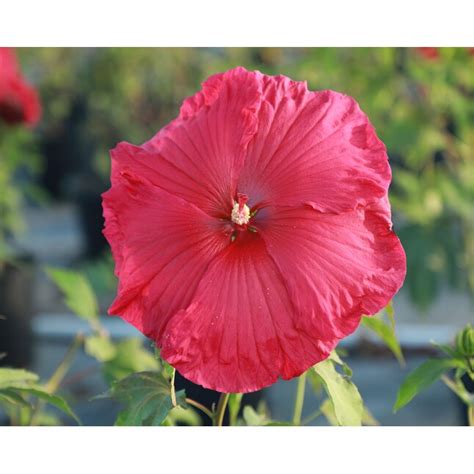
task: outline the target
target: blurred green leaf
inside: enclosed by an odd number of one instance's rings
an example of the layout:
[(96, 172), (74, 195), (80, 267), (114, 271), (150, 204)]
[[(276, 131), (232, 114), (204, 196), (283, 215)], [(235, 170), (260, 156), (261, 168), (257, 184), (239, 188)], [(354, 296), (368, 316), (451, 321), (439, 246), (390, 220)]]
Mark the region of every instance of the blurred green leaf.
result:
[(0, 405), (7, 406), (5, 407), (19, 405), (31, 409), (32, 407), (30, 403), (26, 400), (17, 392), (13, 389), (0, 389)]
[(42, 388), (38, 386), (28, 388), (16, 388), (16, 390), (22, 393), (30, 395), (42, 400), (51, 405), (57, 408), (66, 414), (71, 417), (79, 424), (81, 424), (80, 420), (74, 413), (65, 399), (57, 395), (51, 394), (47, 392)]
[(352, 371), (348, 365), (342, 360), (336, 350), (334, 349), (330, 354), (328, 360), (330, 360), (342, 368), (344, 375), (348, 377), (348, 378), (352, 377), (353, 372)]
[(461, 363), (465, 362), (465, 356), (462, 354), (458, 352), (453, 348), (450, 346), (446, 344), (440, 344), (434, 341), (431, 341), (431, 344), (442, 351), (444, 354), (453, 359), (458, 359)]
[(175, 426), (179, 424), (183, 425), (192, 426), (201, 426), (202, 422), (200, 415), (196, 411), (189, 407), (188, 408), (184, 408), (178, 405), (171, 410), (163, 424), (169, 426)]
[(327, 398), (322, 402), (320, 406), (320, 410), (325, 417), (328, 422), (331, 426), (339, 426), (340, 424), (336, 416), (333, 403), (331, 399)]
[(66, 305), (77, 315), (87, 320), (96, 319), (98, 316), (98, 304), (94, 293), (88, 281), (80, 274), (70, 270), (49, 267), (45, 269), (48, 275), (64, 293)]
[(60, 426), (62, 423), (59, 417), (52, 413), (42, 410), (36, 417), (36, 424), (39, 426)]
[(135, 372), (139, 372), (151, 370), (160, 370), (160, 364), (150, 351), (145, 348), (143, 344), (143, 339), (137, 337), (125, 339), (115, 344), (115, 348), (116, 352), (114, 357), (104, 363), (102, 367), (106, 380), (110, 383), (114, 381), (119, 380)]
[(429, 359), (422, 364), (408, 375), (400, 387), (398, 392), (396, 401), (393, 408), (394, 412), (396, 412), (410, 402), (418, 393), (427, 388), (442, 376), (443, 374), (451, 369), (459, 366), (459, 361), (452, 359)]
[(379, 313), (379, 314), (372, 316), (364, 316), (362, 319), (362, 324), (376, 334), (387, 346), (395, 356), (400, 364), (401, 366), (405, 363), (402, 351), (394, 330), (393, 325), (386, 323), (383, 319), (383, 315)]
[(265, 415), (256, 412), (250, 405), (246, 405), (243, 409), (243, 418), (247, 426), (262, 426), (266, 425), (270, 422)]
[[(125, 408), (119, 415), (115, 425), (122, 426), (158, 426), (162, 424), (169, 414), (173, 407), (171, 396), (171, 384), (158, 372), (146, 371), (132, 374), (117, 382), (113, 383), (111, 388), (107, 393), (95, 398), (112, 398), (124, 404)], [(176, 400), (178, 404), (183, 407), (187, 407), (184, 390), (176, 392)]]
[(375, 418), (369, 409), (364, 405), (364, 408), (362, 420), (362, 424), (365, 426), (379, 426), (380, 424)]
[(331, 400), (334, 408), (334, 413), (339, 425), (344, 426), (359, 426), (362, 424), (363, 410), (363, 404), (362, 399), (356, 386), (346, 377), (338, 373), (332, 360), (325, 360), (315, 365), (313, 369), (322, 379), (326, 392)]
[(27, 387), (38, 381), (39, 378), (37, 374), (21, 369), (0, 368), (0, 389), (9, 388), (20, 388)]
[[(339, 426), (339, 423), (335, 413), (334, 406), (331, 399), (325, 399), (320, 406), (320, 411), (325, 417), (329, 424), (333, 426)], [(364, 405), (362, 415), (361, 424), (365, 426), (378, 426), (379, 423), (374, 417), (368, 408)]]
[(104, 335), (93, 335), (85, 338), (85, 350), (87, 354), (101, 362), (105, 362), (110, 360), (117, 356), (117, 350), (115, 346), (108, 336)]

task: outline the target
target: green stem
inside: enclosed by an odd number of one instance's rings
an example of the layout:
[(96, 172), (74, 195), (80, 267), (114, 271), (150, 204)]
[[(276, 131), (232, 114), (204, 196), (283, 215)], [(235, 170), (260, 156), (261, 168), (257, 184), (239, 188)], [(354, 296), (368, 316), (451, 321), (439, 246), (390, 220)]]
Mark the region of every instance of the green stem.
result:
[[(53, 395), (58, 389), (65, 376), (70, 369), (75, 357), (77, 351), (82, 345), (85, 337), (81, 334), (77, 334), (67, 351), (63, 359), (54, 372), (48, 381), (45, 386), (45, 391)], [(30, 423), (31, 427), (37, 425), (37, 420), (41, 412), (45, 405), (45, 401), (39, 400), (31, 416)]]
[(297, 389), (296, 394), (294, 407), (293, 422), (294, 425), (301, 425), (301, 417), (303, 408), (305, 391), (306, 379), (306, 371), (298, 379)]
[(173, 370), (171, 380), (171, 398), (173, 407), (176, 407), (177, 405), (176, 397), (175, 382), (175, 378), (176, 370), (174, 367)]
[(468, 420), (469, 426), (470, 426), (474, 427), (474, 405), (470, 405), (468, 408)]
[(222, 426), (225, 412), (229, 398), (230, 394), (228, 393), (221, 393), (215, 415), (214, 421), (214, 425), (217, 426)]
[(200, 403), (192, 399), (188, 398), (185, 399), (185, 400), (189, 405), (193, 406), (201, 411), (213, 420), (214, 416), (212, 412), (206, 407)]
[(57, 368), (48, 381), (45, 386), (46, 391), (51, 394), (57, 391), (62, 381), (67, 373), (70, 369), (73, 361), (75, 357), (76, 353), (83, 343), (84, 339), (83, 334), (77, 334), (74, 339), (67, 351), (63, 359)]

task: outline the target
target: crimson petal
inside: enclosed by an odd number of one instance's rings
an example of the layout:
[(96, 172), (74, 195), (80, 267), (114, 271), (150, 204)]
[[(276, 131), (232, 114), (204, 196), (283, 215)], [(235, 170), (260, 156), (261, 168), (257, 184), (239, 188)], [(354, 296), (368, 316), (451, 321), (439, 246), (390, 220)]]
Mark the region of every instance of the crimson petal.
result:
[(204, 83), (202, 91), (185, 101), (181, 109), (179, 117), (158, 133), (142, 147), (153, 155), (154, 162), (149, 160), (160, 179), (159, 185), (170, 192), (191, 202), (212, 215), (220, 217), (227, 217), (227, 210), (231, 209), (236, 190), (236, 184), (248, 144), (257, 129), (257, 110), (261, 99), (260, 86), (255, 76), (240, 68), (213, 76)]
[(111, 246), (116, 264), (116, 274), (120, 279), (117, 297), (109, 310), (110, 314), (119, 314), (149, 337), (159, 338), (163, 326), (169, 317), (182, 308), (187, 307), (196, 288), (209, 263), (229, 241), (229, 236), (218, 222), (193, 205), (147, 182), (129, 174), (123, 174), (120, 183), (116, 182), (110, 190), (103, 194), (103, 203), (106, 226), (104, 233)]
[(378, 139), (372, 126), (353, 98), (333, 91), (309, 92), (305, 83), (292, 81), (283, 76), (271, 77), (259, 75), (263, 90), (263, 98), (259, 113), (259, 128), (249, 147), (248, 153), (239, 183), (239, 191), (247, 194), (256, 202), (271, 202), (283, 205), (300, 205), (306, 201), (312, 201), (314, 206), (324, 212), (338, 212), (351, 210), (379, 199), (386, 193), (391, 177), (384, 144)]
[(401, 286), (406, 272), (405, 254), (399, 240), (391, 228), (388, 200), (384, 199), (370, 206), (342, 214), (323, 214), (308, 205), (300, 208), (269, 208), (261, 212), (258, 228), (267, 245), (268, 251), (282, 274), (291, 298), (301, 315), (301, 323), (310, 334), (317, 338), (342, 338), (353, 332), (359, 323), (362, 314), (372, 315), (385, 307)]
[(336, 341), (319, 339), (305, 332), (288, 294), (281, 274), (267, 253), (264, 243), (258, 235), (247, 233), (227, 248), (213, 261), (198, 287), (192, 303), (187, 309), (179, 312), (170, 319), (160, 342), (162, 346), (161, 355), (185, 377), (205, 387), (222, 392), (247, 392), (258, 390), (275, 382), (279, 376), (289, 379), (300, 374), (312, 365), (328, 356)]

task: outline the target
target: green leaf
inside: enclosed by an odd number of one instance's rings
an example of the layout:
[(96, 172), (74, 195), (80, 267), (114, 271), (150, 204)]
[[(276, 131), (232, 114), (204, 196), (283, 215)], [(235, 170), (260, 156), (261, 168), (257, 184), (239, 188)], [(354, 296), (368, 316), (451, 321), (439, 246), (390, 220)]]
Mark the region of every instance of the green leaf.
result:
[(269, 420), (267, 419), (265, 415), (257, 413), (250, 405), (246, 405), (243, 409), (243, 418), (247, 426), (262, 426), (268, 424)]
[(190, 408), (184, 408), (178, 405), (170, 411), (165, 421), (168, 426), (174, 426), (178, 424), (182, 424), (190, 426), (200, 426), (202, 423), (201, 417), (197, 412)]
[(340, 357), (336, 351), (337, 350), (332, 350), (328, 358), (337, 364), (342, 366), (345, 365), (345, 364)]
[(344, 426), (361, 426), (363, 414), (363, 402), (357, 387), (346, 377), (338, 373), (332, 360), (325, 360), (315, 365), (313, 369), (321, 378), (326, 392), (331, 400), (334, 408), (334, 413), (339, 425)]
[(229, 397), (228, 403), (230, 424), (231, 426), (236, 425), (238, 415), (240, 408), (243, 395), (242, 393), (232, 393)]
[(321, 378), (317, 375), (315, 371), (311, 370), (310, 370), (308, 371), (307, 372), (307, 378), (309, 381), (313, 391), (315, 394), (319, 395), (323, 389), (323, 384)]
[(375, 333), (387, 346), (395, 356), (400, 364), (400, 365), (404, 365), (405, 363), (402, 351), (395, 333), (394, 324), (388, 324), (383, 320), (381, 314), (368, 317), (370, 316), (363, 316), (362, 321), (363, 325)]
[(152, 353), (143, 346), (143, 339), (139, 338), (127, 338), (115, 344), (116, 353), (114, 357), (103, 364), (103, 370), (106, 380), (110, 383), (117, 380), (120, 380), (133, 373), (160, 369), (160, 362), (154, 357)]
[(338, 426), (339, 424), (338, 420), (336, 417), (333, 403), (332, 402), (330, 398), (326, 399), (321, 403), (320, 408), (321, 413), (325, 416), (328, 422), (331, 426)]
[[(333, 403), (330, 399), (325, 399), (320, 406), (320, 411), (326, 418), (330, 425), (335, 426), (340, 425), (336, 416)], [(374, 417), (367, 407), (364, 405), (362, 417), (362, 425), (367, 426), (378, 426), (379, 423)]]
[(0, 368), (0, 389), (7, 388), (17, 388), (26, 387), (38, 381), (39, 377), (35, 374), (31, 372), (27, 371), (23, 369), (18, 369)]
[(435, 382), (445, 372), (455, 367), (459, 367), (459, 361), (452, 359), (429, 359), (409, 374), (405, 379), (399, 389), (396, 401), (393, 408), (394, 413), (407, 404), (421, 391), (425, 389)]
[(78, 417), (74, 413), (65, 399), (57, 395), (51, 394), (47, 392), (39, 386), (35, 386), (34, 388), (16, 388), (15, 390), (26, 394), (31, 395), (44, 401), (49, 404), (54, 406), (66, 414), (71, 417), (80, 425), (81, 423)]
[(114, 358), (117, 354), (117, 350), (115, 346), (108, 336), (102, 335), (93, 335), (85, 338), (85, 352), (92, 357), (96, 359), (100, 362), (105, 362), (110, 360)]
[(352, 371), (348, 365), (342, 360), (336, 351), (337, 350), (333, 350), (330, 354), (328, 359), (333, 361), (333, 362), (341, 367), (344, 373), (348, 378), (352, 377)]
[(46, 272), (48, 275), (64, 293), (65, 299), (65, 303), (75, 314), (84, 319), (89, 320), (93, 320), (98, 318), (98, 304), (94, 293), (87, 279), (79, 273), (69, 270), (47, 267)]
[[(126, 408), (120, 413), (115, 425), (120, 426), (159, 426), (164, 422), (173, 407), (171, 396), (171, 384), (158, 372), (146, 371), (132, 374), (121, 380), (112, 384), (110, 391), (103, 395), (95, 398), (113, 398), (126, 405)], [(176, 393), (176, 399), (179, 406), (186, 407), (184, 389)]]
[(445, 344), (441, 344), (434, 341), (430, 341), (432, 342), (430, 343), (439, 349), (445, 354), (449, 357), (456, 359), (463, 360), (464, 356), (448, 345)]
[(42, 411), (36, 416), (35, 414), (36, 424), (38, 426), (60, 426), (62, 423), (59, 417), (52, 413), (46, 412), (47, 411)]
[(362, 424), (365, 426), (379, 426), (380, 424), (375, 418), (369, 409), (364, 405), (364, 408), (362, 420)]
[(13, 406), (18, 405), (31, 409), (31, 404), (13, 389), (0, 389), (0, 404)]

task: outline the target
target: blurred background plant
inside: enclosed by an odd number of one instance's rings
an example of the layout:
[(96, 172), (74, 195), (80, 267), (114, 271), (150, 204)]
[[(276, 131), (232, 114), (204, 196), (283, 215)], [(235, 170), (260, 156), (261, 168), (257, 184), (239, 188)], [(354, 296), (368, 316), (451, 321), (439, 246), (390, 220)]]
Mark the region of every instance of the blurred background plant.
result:
[(89, 257), (100, 256), (105, 248), (100, 232), (101, 214), (99, 194), (108, 187), (109, 164), (108, 150), (122, 139), (137, 144), (144, 142), (176, 115), (183, 98), (194, 93), (203, 79), (214, 73), (239, 65), (271, 74), (285, 74), (297, 80), (306, 80), (313, 91), (329, 88), (354, 96), (370, 118), (388, 149), (394, 177), (390, 195), (393, 208), (395, 225), (408, 255), (408, 272), (406, 284), (412, 300), (422, 309), (427, 310), (444, 284), (472, 294), (474, 287), (474, 138), (474, 54), (472, 48), (315, 48), (311, 49), (261, 48), (67, 49), (47, 48), (22, 50), (21, 55), (38, 86), (44, 101), (44, 118), (35, 143), (40, 148), (44, 161), (42, 183), (55, 199), (75, 199), (81, 203), (83, 223), (87, 231)]
[[(34, 185), (32, 178), (40, 162), (36, 152), (35, 139), (30, 128), (37, 124), (41, 113), (41, 107), (36, 90), (27, 82), (22, 73), (14, 50), (9, 48), (0, 48), (0, 318), (0, 353), (5, 351), (5, 362), (11, 362), (16, 359), (18, 363), (23, 365), (29, 362), (31, 342), (30, 320), (32, 315), (26, 296), (31, 291), (31, 256), (24, 252), (22, 248), (16, 244), (16, 238), (23, 228), (22, 211), (26, 199), (37, 198), (40, 194), (40, 188)], [(16, 335), (20, 336), (19, 342)]]
[(31, 185), (24, 179), (24, 174), (31, 174), (38, 170), (39, 159), (35, 149), (35, 142), (31, 131), (24, 128), (36, 125), (40, 117), (41, 110), (38, 96), (35, 89), (27, 82), (23, 76), (14, 50), (9, 48), (0, 48), (0, 263), (7, 258), (7, 249), (6, 240), (8, 235), (13, 235), (22, 229), (21, 210), (23, 196), (34, 196), (38, 188)]

